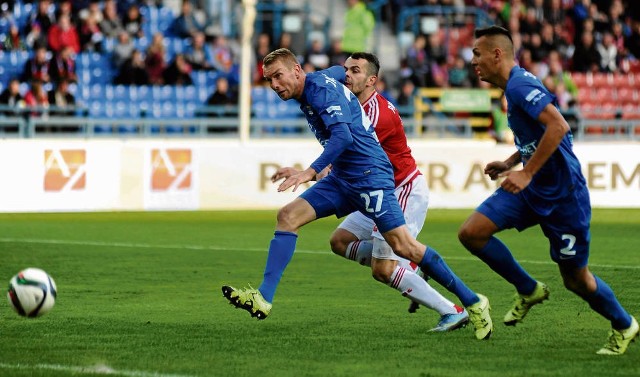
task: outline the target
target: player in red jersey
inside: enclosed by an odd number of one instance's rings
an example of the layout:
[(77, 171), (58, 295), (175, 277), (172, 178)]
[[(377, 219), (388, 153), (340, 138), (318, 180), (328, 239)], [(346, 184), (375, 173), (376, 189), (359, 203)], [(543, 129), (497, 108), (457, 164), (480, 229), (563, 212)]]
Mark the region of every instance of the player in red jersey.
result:
[[(472, 291), (452, 272), (436, 251), (428, 246), (425, 256), (429, 262), (429, 270), (424, 272), (457, 295), (467, 310), (458, 307), (441, 295), (416, 273), (417, 267), (407, 260), (397, 257), (385, 242), (373, 242), (374, 237), (382, 239), (372, 220), (355, 211), (347, 216), (331, 236), (331, 248), (337, 254), (371, 267), (374, 278), (401, 292), (405, 297), (435, 310), (442, 316), (434, 331), (449, 331), (460, 327), (470, 319), (475, 328), (475, 334), (478, 339), (485, 339), (490, 336), (493, 328), (489, 314), (490, 307), (487, 298)], [(346, 75), (345, 84), (358, 98), (374, 127), (379, 140), (394, 168), (395, 182), (396, 188), (395, 193), (404, 212), (406, 223), (412, 235), (416, 237), (422, 228), (427, 212), (429, 192), (425, 178), (418, 169), (407, 142), (404, 127), (395, 107), (376, 91), (375, 87), (380, 67), (378, 59), (372, 54), (359, 52), (351, 55), (345, 62)], [(271, 178), (275, 180), (285, 177), (282, 169)]]

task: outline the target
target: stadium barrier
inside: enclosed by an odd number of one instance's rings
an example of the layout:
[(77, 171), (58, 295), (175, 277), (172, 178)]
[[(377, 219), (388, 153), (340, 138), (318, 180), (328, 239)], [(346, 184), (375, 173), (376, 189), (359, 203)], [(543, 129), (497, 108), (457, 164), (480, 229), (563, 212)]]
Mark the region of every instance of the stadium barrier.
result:
[[(292, 139), (260, 139), (242, 143), (236, 139), (172, 138), (111, 138), (5, 139), (1, 141), (0, 157), (5, 175), (0, 190), (0, 212), (79, 211), (195, 210), (274, 209), (289, 202), (308, 186), (303, 184), (297, 192), (278, 193), (269, 177), (281, 166), (292, 166), (304, 170), (321, 152), (321, 145), (307, 137)], [(513, 146), (473, 139), (443, 140), (411, 139), (410, 145), (431, 190), (430, 207), (435, 208), (473, 208), (493, 192), (498, 184), (482, 173), (487, 162), (505, 159), (515, 151)], [(590, 143), (576, 143), (575, 151), (582, 162), (594, 207), (619, 207), (640, 208), (640, 160), (629, 156), (640, 156), (640, 144), (627, 142)]]

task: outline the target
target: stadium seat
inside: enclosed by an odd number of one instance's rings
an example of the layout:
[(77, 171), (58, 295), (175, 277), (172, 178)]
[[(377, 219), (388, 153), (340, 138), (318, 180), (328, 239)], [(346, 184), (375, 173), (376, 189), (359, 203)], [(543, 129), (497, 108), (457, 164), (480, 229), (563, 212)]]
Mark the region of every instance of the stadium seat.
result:
[(593, 74), (593, 86), (597, 88), (610, 88), (613, 84), (613, 75), (605, 73), (597, 73)]
[(623, 105), (630, 103), (637, 103), (638, 99), (638, 94), (636, 90), (628, 87), (620, 87), (616, 90), (617, 96), (617, 100)]
[(587, 76), (585, 73), (579, 72), (571, 72), (571, 77), (574, 82), (578, 88), (583, 88), (591, 85), (587, 82)]

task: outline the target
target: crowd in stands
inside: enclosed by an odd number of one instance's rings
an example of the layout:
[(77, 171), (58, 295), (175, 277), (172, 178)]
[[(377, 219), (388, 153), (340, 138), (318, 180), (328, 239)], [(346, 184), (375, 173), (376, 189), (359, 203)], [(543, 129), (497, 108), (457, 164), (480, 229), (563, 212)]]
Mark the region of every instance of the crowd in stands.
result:
[[(29, 106), (64, 106), (76, 103), (73, 93), (78, 93), (86, 83), (78, 75), (81, 54), (97, 54), (109, 60), (107, 84), (131, 86), (192, 86), (201, 82), (194, 82), (194, 72), (216, 72), (215, 79), (208, 82), (208, 98), (200, 98), (202, 104), (235, 104), (238, 79), (239, 50), (236, 36), (210, 32), (208, 15), (190, 1), (182, 1), (178, 12), (170, 12), (162, 27), (150, 28), (148, 10), (166, 8), (161, 1), (126, 0), (42, 1), (0, 1), (0, 53), (28, 51), (28, 58), (17, 71), (18, 77), (3, 77), (1, 104), (24, 103)], [(284, 32), (274, 41), (272, 30), (267, 28), (255, 37), (253, 80), (255, 86), (264, 85), (260, 61), (270, 51), (279, 47), (291, 48), (298, 56), (305, 70), (312, 71), (343, 63), (350, 50), (362, 48), (364, 39), (370, 38), (376, 22), (389, 23), (395, 29), (395, 20), (388, 15), (398, 14), (405, 6), (442, 5), (464, 9), (465, 5), (482, 9), (493, 23), (504, 26), (512, 32), (519, 64), (538, 76), (558, 96), (562, 109), (569, 109), (580, 100), (579, 88), (574, 79), (577, 73), (609, 73), (617, 75), (640, 71), (640, 9), (629, 0), (388, 0), (382, 17), (375, 18), (365, 7), (381, 1), (344, 0), (349, 7), (345, 18), (345, 29), (362, 31), (345, 33), (343, 39), (312, 38), (302, 47), (295, 47), (290, 33)], [(474, 25), (472, 19), (462, 17), (454, 24), (431, 33), (415, 32), (411, 42), (400, 54), (400, 68), (391, 86), (384, 91), (396, 105), (411, 105), (415, 91), (420, 87), (483, 87), (470, 67)], [(24, 14), (17, 14), (15, 9), (22, 9)], [(392, 81), (381, 80), (381, 86)]]

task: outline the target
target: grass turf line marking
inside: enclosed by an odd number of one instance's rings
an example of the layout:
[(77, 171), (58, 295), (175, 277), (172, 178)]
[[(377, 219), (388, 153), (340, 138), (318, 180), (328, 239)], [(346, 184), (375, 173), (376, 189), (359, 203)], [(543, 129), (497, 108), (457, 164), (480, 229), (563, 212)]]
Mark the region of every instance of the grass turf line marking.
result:
[(56, 364), (16, 364), (0, 363), (0, 369), (25, 370), (47, 370), (67, 372), (74, 374), (112, 375), (114, 376), (137, 377), (195, 377), (190, 375), (171, 374), (167, 374), (155, 372), (150, 372), (130, 370), (116, 370), (104, 365), (89, 366), (85, 367), (60, 365)]
[[(42, 239), (0, 238), (0, 243), (22, 243), (45, 244), (75, 245), (84, 246), (112, 247), (133, 248), (160, 249), (176, 249), (199, 250), (222, 251), (266, 251), (266, 248), (234, 248), (210, 246), (188, 245), (158, 245), (138, 243), (106, 242)], [(640, 266), (636, 265), (622, 265), (594, 264), (590, 263), (589, 267), (603, 268), (640, 270)], [(305, 250), (297, 249), (296, 253), (311, 254), (332, 255), (330, 251)], [(474, 261), (479, 262), (480, 260), (474, 257), (460, 257), (450, 256), (442, 259), (466, 261)], [(520, 263), (531, 264), (555, 265), (554, 261), (543, 261), (519, 260)]]

